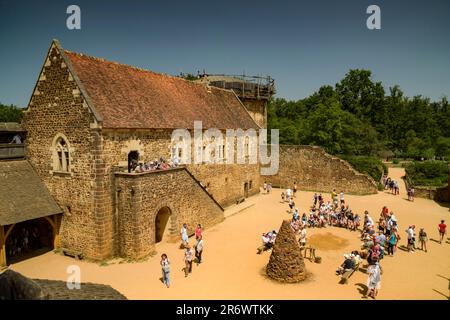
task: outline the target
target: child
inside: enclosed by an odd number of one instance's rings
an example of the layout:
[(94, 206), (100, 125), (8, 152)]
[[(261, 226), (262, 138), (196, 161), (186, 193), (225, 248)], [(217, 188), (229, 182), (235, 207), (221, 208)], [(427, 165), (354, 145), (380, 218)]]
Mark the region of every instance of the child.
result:
[[(424, 229), (425, 228), (421, 228), (419, 234), (419, 239), (421, 247), (421, 250), (427, 252), (427, 250), (426, 243), (428, 239), (427, 238), (427, 234)], [(425, 247), (425, 251), (424, 249)]]

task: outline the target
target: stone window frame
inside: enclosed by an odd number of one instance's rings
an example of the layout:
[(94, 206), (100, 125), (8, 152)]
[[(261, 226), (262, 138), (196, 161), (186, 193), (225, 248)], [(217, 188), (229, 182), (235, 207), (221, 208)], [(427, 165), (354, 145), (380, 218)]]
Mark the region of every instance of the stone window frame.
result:
[[(72, 156), (73, 152), (73, 148), (71, 146), (67, 137), (62, 133), (57, 133), (53, 139), (51, 147), (52, 157), (52, 164), (51, 162), (52, 169), (51, 173), (61, 175), (72, 175), (72, 164), (73, 160)], [(64, 144), (59, 143), (63, 140)], [(63, 168), (60, 168), (62, 164)]]

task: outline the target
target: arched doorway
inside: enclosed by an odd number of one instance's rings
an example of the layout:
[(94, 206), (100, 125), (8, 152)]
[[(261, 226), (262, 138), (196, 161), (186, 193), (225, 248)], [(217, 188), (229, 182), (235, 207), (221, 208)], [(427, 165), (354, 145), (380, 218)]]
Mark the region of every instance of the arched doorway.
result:
[(44, 217), (25, 221), (8, 226), (5, 235), (5, 250), (6, 264), (16, 263), (23, 260), (36, 256), (37, 256), (54, 249), (55, 241), (55, 233), (54, 226), (49, 223), (49, 218), (51, 222), (55, 222), (48, 217)]
[(130, 173), (134, 166), (138, 164), (139, 158), (139, 152), (137, 151), (130, 151), (128, 155), (128, 172)]
[(165, 230), (169, 229), (170, 223), (170, 218), (172, 213), (169, 207), (162, 207), (158, 212), (155, 219), (155, 243), (161, 242), (162, 241), (166, 238), (167, 238), (169, 232)]

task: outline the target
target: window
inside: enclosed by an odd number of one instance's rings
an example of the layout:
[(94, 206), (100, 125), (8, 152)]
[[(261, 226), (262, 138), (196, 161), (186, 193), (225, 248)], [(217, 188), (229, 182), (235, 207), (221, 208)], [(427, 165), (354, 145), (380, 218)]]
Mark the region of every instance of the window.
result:
[(61, 172), (70, 172), (70, 156), (69, 147), (66, 141), (63, 137), (59, 136), (56, 140), (54, 144), (54, 171)]

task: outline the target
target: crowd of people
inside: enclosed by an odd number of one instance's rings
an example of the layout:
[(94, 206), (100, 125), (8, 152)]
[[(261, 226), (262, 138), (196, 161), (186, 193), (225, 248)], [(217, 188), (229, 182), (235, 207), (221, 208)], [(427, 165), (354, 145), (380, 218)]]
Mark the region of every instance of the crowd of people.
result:
[[(202, 256), (204, 248), (204, 243), (202, 233), (202, 228), (201, 224), (198, 224), (195, 230), (195, 236), (196, 242), (192, 247), (189, 243), (188, 228), (188, 224), (184, 223), (180, 231), (181, 241), (180, 248), (184, 250), (183, 260), (186, 266), (183, 269), (186, 277), (192, 273), (193, 266), (193, 262), (196, 262), (197, 266), (202, 263)], [(171, 269), (170, 265), (170, 261), (166, 253), (162, 253), (160, 263), (162, 270), (162, 281), (168, 289), (170, 286), (170, 273)]]
[(399, 182), (385, 175), (383, 175), (382, 181), (385, 190), (389, 190), (389, 192), (395, 195), (399, 195)]
[(19, 257), (22, 255), (37, 249), (41, 249), (42, 245), (40, 238), (40, 234), (38, 228), (34, 226), (24, 225), (20, 227), (15, 226), (12, 230), (6, 241), (6, 246), (8, 249), (6, 253), (8, 258)]
[(146, 162), (140, 162), (140, 163), (136, 160), (132, 160), (130, 166), (130, 172), (133, 173), (140, 173), (159, 170), (166, 170), (176, 168), (179, 164), (179, 162), (177, 158), (168, 161), (162, 157), (158, 158), (160, 159), (155, 159), (154, 161)]
[[(289, 188), (281, 193), (282, 203), (287, 202), (289, 207), (288, 213), (292, 214), (291, 223), (291, 228), (298, 237), (300, 248), (306, 248), (306, 228), (342, 227), (354, 231), (360, 231), (362, 243), (361, 248), (344, 255), (344, 261), (335, 272), (339, 275), (357, 270), (363, 261), (367, 260), (366, 271), (368, 276), (366, 297), (376, 298), (381, 285), (382, 268), (381, 263), (385, 256), (394, 256), (401, 238), (397, 219), (394, 213), (385, 206), (381, 210), (379, 219), (375, 222), (367, 210), (362, 217), (353, 212), (345, 200), (345, 195), (343, 191), (338, 194), (335, 189), (331, 193), (331, 200), (326, 202), (322, 193), (315, 193), (312, 199), (312, 203), (308, 214), (304, 212), (301, 216), (294, 200), (297, 189), (295, 184), (294, 188)], [(417, 244), (415, 225), (411, 225), (405, 230), (407, 235), (407, 243), (406, 250), (411, 253), (418, 249), (420, 243), (420, 250), (427, 252), (428, 235), (424, 228), (420, 228)], [(263, 245), (258, 249), (258, 253), (272, 248), (276, 238), (275, 230), (263, 234)], [(392, 194), (399, 195), (398, 182), (385, 176), (385, 189), (389, 189)], [(441, 244), (447, 232), (445, 222), (443, 219), (438, 227)], [(408, 199), (413, 202), (414, 190), (408, 190)]]

